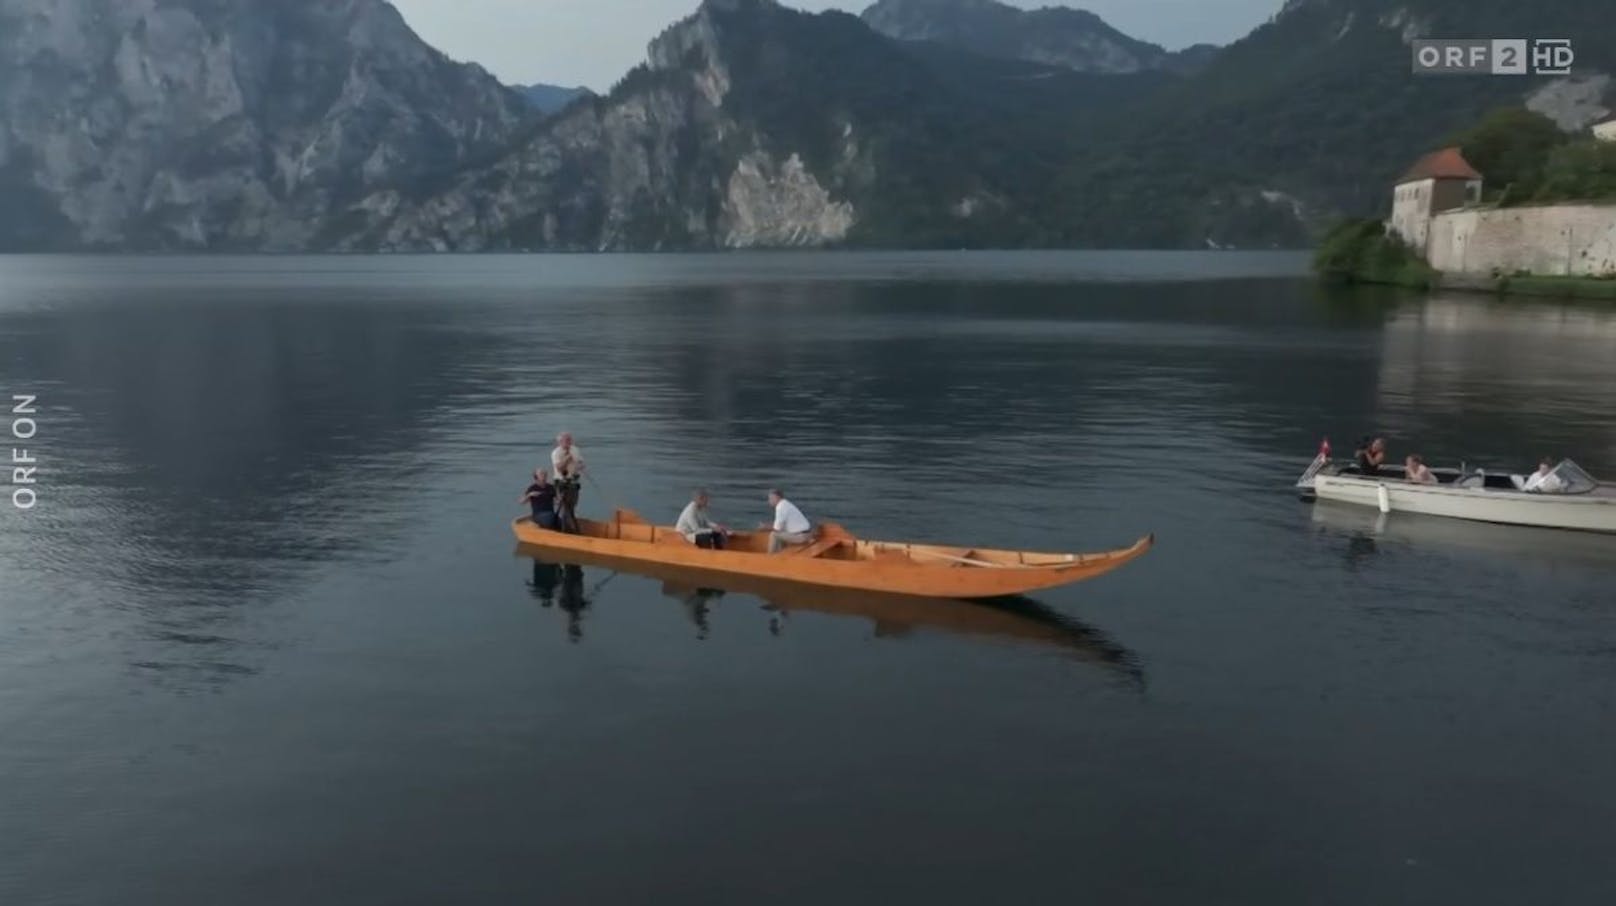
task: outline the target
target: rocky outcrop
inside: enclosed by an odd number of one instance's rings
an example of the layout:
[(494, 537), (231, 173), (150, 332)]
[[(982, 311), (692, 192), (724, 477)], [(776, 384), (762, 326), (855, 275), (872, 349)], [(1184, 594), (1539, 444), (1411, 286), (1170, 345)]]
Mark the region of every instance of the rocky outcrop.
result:
[(487, 167), (463, 174), (441, 191), (419, 201), (392, 190), (366, 200), (357, 210), (372, 222), (343, 241), (344, 247), (416, 250), (482, 250), (500, 248), (577, 250), (648, 249), (715, 244), (698, 175), (708, 164), (700, 159), (699, 136), (719, 127), (719, 114), (683, 76), (654, 79), (641, 90), (571, 107), (534, 138)]
[(0, 0), (0, 187), (24, 203), (0, 211), (0, 248), (303, 249), (344, 228), (336, 218), (346, 204), (387, 185), (407, 188), (501, 150), (536, 114), (478, 67), (454, 63), (416, 38), (393, 7), (378, 0)]
[(783, 162), (776, 162), (762, 151), (754, 151), (742, 157), (731, 174), (724, 197), (722, 245), (732, 248), (763, 247), (817, 246), (837, 243), (845, 239), (855, 222), (855, 213), (851, 204), (833, 199), (830, 194), (805, 167), (800, 157), (794, 153)]
[(1550, 118), (1564, 131), (1579, 131), (1609, 116), (1616, 107), (1616, 87), (1611, 76), (1596, 72), (1588, 72), (1580, 75), (1552, 80), (1529, 94), (1525, 103), (1526, 108)]

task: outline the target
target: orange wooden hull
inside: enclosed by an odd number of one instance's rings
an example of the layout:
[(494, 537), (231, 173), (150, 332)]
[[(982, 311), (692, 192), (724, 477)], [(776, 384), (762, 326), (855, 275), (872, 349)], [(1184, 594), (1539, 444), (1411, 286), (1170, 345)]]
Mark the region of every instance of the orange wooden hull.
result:
[(724, 551), (698, 549), (668, 527), (651, 525), (629, 511), (621, 511), (610, 521), (580, 520), (581, 534), (568, 534), (542, 529), (525, 517), (512, 523), (518, 542), (552, 554), (574, 552), (668, 566), (690, 567), (718, 573), (783, 581), (813, 586), (935, 598), (976, 599), (1022, 595), (1093, 578), (1123, 566), (1147, 552), (1153, 544), (1153, 536), (1146, 536), (1127, 548), (1095, 554), (1050, 554), (857, 540), (832, 523), (824, 525), (816, 544), (775, 554), (766, 553), (767, 533), (735, 533)]
[[(1144, 678), (1135, 655), (1096, 629), (1023, 597), (975, 601), (817, 587), (797, 582), (728, 573), (705, 568), (660, 564), (622, 557), (571, 550), (550, 554), (570, 564), (638, 575), (661, 582), (661, 594), (687, 604), (715, 599), (723, 593), (755, 597), (781, 613), (811, 613), (871, 621), (876, 638), (902, 638), (917, 632), (934, 631), (962, 637), (983, 638), (1041, 645), (1069, 652), (1081, 660), (1110, 668), (1141, 682)], [(522, 545), (518, 554), (543, 559), (530, 546)]]

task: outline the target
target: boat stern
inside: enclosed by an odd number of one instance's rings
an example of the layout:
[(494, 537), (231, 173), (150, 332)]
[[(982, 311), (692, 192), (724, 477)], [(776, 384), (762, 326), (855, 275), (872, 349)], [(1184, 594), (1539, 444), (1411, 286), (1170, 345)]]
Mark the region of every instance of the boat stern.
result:
[(1316, 476), (1330, 468), (1332, 464), (1330, 443), (1327, 437), (1322, 441), (1319, 451), (1312, 462), (1297, 481), (1294, 486), (1300, 498), (1305, 501), (1310, 501), (1316, 498), (1314, 483)]

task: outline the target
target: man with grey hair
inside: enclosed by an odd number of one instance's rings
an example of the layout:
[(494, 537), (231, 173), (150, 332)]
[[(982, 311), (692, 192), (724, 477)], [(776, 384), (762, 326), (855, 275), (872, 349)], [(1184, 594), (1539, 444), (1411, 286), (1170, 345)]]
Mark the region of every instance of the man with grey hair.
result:
[(569, 432), (561, 432), (557, 438), (557, 445), (551, 454), (554, 478), (558, 496), (556, 510), (562, 531), (577, 534), (579, 530), (577, 519), (577, 509), (585, 463), (580, 449), (573, 442), (573, 435)]
[(814, 540), (812, 525), (799, 508), (785, 498), (780, 489), (771, 489), (767, 498), (775, 514), (773, 524), (765, 523), (759, 526), (759, 531), (770, 531), (769, 554), (777, 553), (788, 546), (808, 544)]
[(708, 512), (709, 495), (706, 489), (698, 489), (693, 493), (691, 501), (681, 513), (676, 524), (676, 530), (690, 542), (701, 548), (707, 549), (724, 550), (728, 530), (720, 524), (713, 522)]

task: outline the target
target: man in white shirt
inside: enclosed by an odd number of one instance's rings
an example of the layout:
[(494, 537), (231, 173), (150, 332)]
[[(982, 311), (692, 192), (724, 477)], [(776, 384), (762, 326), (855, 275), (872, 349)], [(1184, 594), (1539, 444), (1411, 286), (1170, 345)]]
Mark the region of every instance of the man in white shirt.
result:
[(570, 432), (562, 432), (557, 438), (557, 444), (551, 454), (554, 475), (557, 479), (576, 478), (581, 477), (586, 466), (580, 449), (573, 442), (573, 437)]
[(708, 512), (709, 496), (705, 489), (698, 489), (680, 515), (675, 529), (690, 542), (700, 548), (722, 550), (725, 546), (725, 539), (728, 533), (725, 527), (712, 521)]
[(580, 449), (574, 445), (571, 432), (562, 432), (557, 438), (557, 445), (551, 454), (555, 483), (558, 493), (557, 512), (562, 530), (574, 533), (578, 532), (576, 512), (582, 476), (586, 467)]
[(1541, 493), (1557, 493), (1564, 489), (1565, 483), (1559, 476), (1554, 474), (1554, 464), (1549, 458), (1544, 458), (1540, 463), (1539, 469), (1527, 479), (1523, 487), (1523, 491)]
[(760, 526), (760, 530), (767, 530), (771, 531), (768, 549), (770, 554), (779, 552), (786, 546), (807, 544), (813, 540), (812, 526), (801, 510), (784, 497), (779, 489), (771, 489), (767, 497), (775, 515), (772, 525), (767, 523)]

